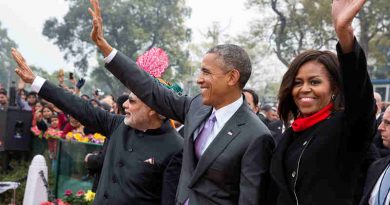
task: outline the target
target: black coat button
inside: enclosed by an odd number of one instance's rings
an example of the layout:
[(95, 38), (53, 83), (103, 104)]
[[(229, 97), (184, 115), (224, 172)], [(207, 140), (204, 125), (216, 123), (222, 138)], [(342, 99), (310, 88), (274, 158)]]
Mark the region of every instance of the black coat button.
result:
[(115, 175), (112, 176), (112, 181), (113, 183), (117, 183), (117, 179)]
[(118, 167), (123, 167), (124, 166), (124, 162), (121, 160), (117, 163)]

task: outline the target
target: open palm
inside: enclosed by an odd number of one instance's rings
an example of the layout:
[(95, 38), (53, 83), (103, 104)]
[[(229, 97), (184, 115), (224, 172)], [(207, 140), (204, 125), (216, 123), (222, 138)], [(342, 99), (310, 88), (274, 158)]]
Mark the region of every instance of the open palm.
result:
[(351, 25), (354, 18), (360, 10), (364, 4), (365, 0), (333, 0), (332, 7), (332, 15), (333, 21), (336, 31), (339, 29), (352, 29)]
[(21, 53), (14, 48), (12, 48), (11, 51), (12, 56), (14, 60), (17, 64), (18, 66), (15, 70), (16, 74), (25, 82), (31, 84), (34, 80), (36, 76), (27, 64)]

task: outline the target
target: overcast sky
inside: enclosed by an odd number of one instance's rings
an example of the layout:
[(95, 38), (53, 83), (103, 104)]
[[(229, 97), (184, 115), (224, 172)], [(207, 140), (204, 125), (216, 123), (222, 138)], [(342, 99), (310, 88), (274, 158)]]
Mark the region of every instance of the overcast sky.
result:
[[(66, 13), (68, 9), (67, 2), (63, 0), (0, 0), (0, 20), (2, 27), (8, 29), (8, 36), (18, 44), (20, 50), (25, 57), (29, 64), (37, 65), (50, 72), (62, 68), (69, 71), (73, 70), (72, 62), (64, 62), (63, 55), (55, 45), (42, 35), (43, 23), (50, 17), (57, 17), (62, 18)], [(221, 26), (227, 34), (233, 35), (247, 30), (247, 25), (254, 13), (246, 10), (244, 5), (246, 0), (236, 0), (232, 1), (220, 0), (187, 0), (187, 5), (192, 8), (192, 17), (186, 24), (193, 29), (193, 40), (197, 42), (200, 38), (200, 32), (205, 33), (206, 29), (211, 26), (212, 22), (216, 21), (220, 22)]]

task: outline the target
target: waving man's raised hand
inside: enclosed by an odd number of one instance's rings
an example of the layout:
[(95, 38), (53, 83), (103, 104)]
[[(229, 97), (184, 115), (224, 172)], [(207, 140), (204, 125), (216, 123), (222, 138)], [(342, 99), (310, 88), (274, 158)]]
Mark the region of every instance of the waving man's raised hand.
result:
[(12, 56), (14, 60), (17, 64), (18, 66), (15, 70), (16, 74), (25, 82), (31, 84), (35, 80), (36, 76), (27, 64), (21, 53), (14, 48), (12, 48), (11, 51)]
[(91, 38), (102, 52), (104, 56), (107, 56), (112, 51), (112, 47), (108, 44), (104, 37), (103, 32), (103, 21), (101, 16), (101, 12), (99, 4), (99, 0), (90, 0), (90, 1), (92, 8), (88, 8), (88, 10), (92, 17), (93, 24), (93, 28), (90, 35)]
[(88, 10), (92, 17), (93, 23), (93, 28), (90, 35), (91, 39), (96, 43), (100, 43), (98, 42), (104, 40), (103, 31), (102, 29), (103, 23), (100, 10), (99, 1), (97, 0), (90, 0), (90, 1), (92, 8), (88, 8)]

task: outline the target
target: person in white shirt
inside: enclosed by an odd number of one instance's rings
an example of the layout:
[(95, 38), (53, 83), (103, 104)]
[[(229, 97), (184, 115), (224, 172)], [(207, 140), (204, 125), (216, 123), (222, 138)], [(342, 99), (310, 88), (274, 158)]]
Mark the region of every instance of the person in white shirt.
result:
[[(360, 202), (360, 205), (389, 205), (390, 203), (390, 155), (374, 162), (370, 167), (367, 173), (366, 182), (364, 188), (363, 196)], [(390, 107), (388, 107), (384, 113), (382, 121), (379, 126), (378, 130), (382, 136), (383, 144), (386, 148), (390, 150)]]

